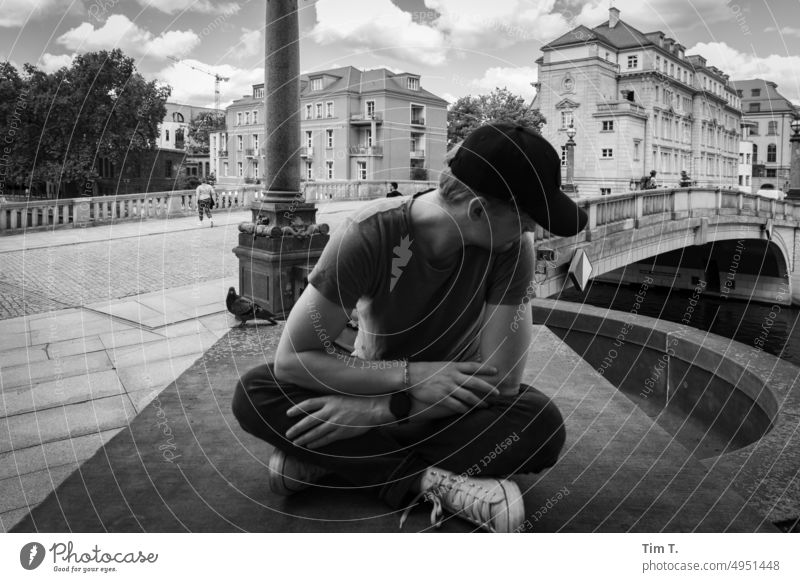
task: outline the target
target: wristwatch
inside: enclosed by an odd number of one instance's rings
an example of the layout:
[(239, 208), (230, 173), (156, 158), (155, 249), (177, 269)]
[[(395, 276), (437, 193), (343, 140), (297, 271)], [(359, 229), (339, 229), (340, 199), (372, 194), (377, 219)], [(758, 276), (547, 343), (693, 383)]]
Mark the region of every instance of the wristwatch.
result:
[(390, 411), (395, 417), (400, 424), (407, 423), (411, 409), (412, 403), (411, 398), (406, 391), (391, 393), (389, 404)]

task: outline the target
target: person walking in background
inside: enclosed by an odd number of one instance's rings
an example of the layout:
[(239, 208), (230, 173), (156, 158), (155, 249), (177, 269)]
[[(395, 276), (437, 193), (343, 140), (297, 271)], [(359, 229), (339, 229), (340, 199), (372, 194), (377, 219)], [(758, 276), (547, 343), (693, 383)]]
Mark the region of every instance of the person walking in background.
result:
[(391, 190), (387, 193), (386, 197), (388, 198), (402, 196), (402, 193), (398, 191), (398, 185), (395, 181), (390, 183)]
[(656, 175), (657, 174), (655, 170), (651, 170), (649, 178), (648, 178), (646, 183), (644, 189), (655, 189), (657, 188)]
[(204, 212), (209, 219), (211, 228), (214, 226), (211, 210), (214, 206), (213, 194), (215, 194), (215, 190), (211, 184), (209, 184), (207, 179), (203, 179), (202, 183), (196, 189), (198, 207), (199, 221), (199, 225), (202, 226)]
[(687, 187), (691, 186), (691, 179), (685, 170), (682, 170), (681, 173), (679, 184), (680, 187)]

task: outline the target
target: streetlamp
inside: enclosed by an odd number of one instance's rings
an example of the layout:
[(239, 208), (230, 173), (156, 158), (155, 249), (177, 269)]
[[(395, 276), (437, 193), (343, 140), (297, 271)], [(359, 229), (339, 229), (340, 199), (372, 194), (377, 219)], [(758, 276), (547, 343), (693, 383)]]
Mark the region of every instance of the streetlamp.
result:
[(790, 176), (788, 192), (786, 197), (791, 200), (800, 201), (800, 118), (796, 118), (789, 124), (792, 131), (790, 139), (790, 148), (791, 152), (790, 165)]
[(566, 145), (567, 166), (566, 181), (562, 188), (565, 193), (572, 194), (577, 193), (578, 189), (574, 182), (574, 148), (576, 144), (573, 139), (576, 133), (572, 120), (566, 130), (566, 134), (568, 138)]

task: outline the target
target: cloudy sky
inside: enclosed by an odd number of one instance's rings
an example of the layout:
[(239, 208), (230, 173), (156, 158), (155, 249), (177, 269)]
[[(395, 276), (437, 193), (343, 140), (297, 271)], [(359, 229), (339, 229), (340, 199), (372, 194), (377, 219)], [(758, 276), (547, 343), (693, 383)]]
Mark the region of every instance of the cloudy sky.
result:
[[(593, 28), (608, 19), (609, 0), (298, 0), (301, 37), (301, 69), (305, 72), (346, 65), (367, 68), (383, 67), (422, 74), (422, 86), (450, 100), (501, 86), (532, 98), (539, 47), (581, 23)], [(0, 0), (0, 58), (19, 66), (28, 62), (50, 71), (69, 63), (75, 53), (118, 47), (135, 59), (142, 74), (173, 86), (172, 101), (201, 105), (213, 104), (213, 78), (190, 68), (188, 64), (231, 77), (222, 87), (224, 103), (248, 93), (250, 85), (263, 80), (265, 1), (257, 0), (239, 2), (211, 0)], [(660, 30), (687, 46), (687, 54), (699, 53), (736, 79), (759, 77), (777, 81), (781, 93), (800, 104), (800, 0), (613, 0), (624, 21), (644, 32)], [(175, 64), (167, 56), (183, 59)]]

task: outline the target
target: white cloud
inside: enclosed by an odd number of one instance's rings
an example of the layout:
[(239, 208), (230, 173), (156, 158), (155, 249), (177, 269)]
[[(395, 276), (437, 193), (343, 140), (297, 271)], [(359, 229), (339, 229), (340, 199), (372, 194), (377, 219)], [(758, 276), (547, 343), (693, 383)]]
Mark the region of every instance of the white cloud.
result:
[(342, 43), (355, 48), (371, 50), (383, 55), (392, 55), (412, 63), (432, 65), (439, 65), (445, 63), (445, 39), (441, 32), (430, 27), (413, 21), (410, 13), (403, 11), (389, 0), (349, 0), (344, 11), (341, 0), (320, 0), (316, 3), (317, 23), (311, 33), (312, 39), (321, 44)]
[[(614, 6), (620, 10), (620, 17), (623, 21), (645, 33), (660, 30), (680, 43), (680, 32), (700, 26), (707, 27), (713, 36), (714, 25), (726, 19), (736, 21), (737, 14), (741, 19), (741, 14), (744, 10), (735, 14), (733, 10), (733, 4), (729, 5), (719, 0), (696, 0), (686, 3), (673, 0), (615, 0)], [(570, 13), (568, 8), (564, 15), (569, 18), (574, 16), (573, 24), (583, 24), (591, 28), (608, 20), (609, 8), (607, 0), (590, 0), (573, 6), (574, 12)]]
[(238, 46), (242, 48), (233, 49), (232, 53), (240, 57), (249, 57), (261, 54), (263, 54), (264, 48), (264, 39), (261, 30), (250, 30), (244, 27), (242, 30), (241, 40)]
[(800, 100), (800, 55), (776, 55), (760, 56), (744, 53), (722, 42), (699, 43), (688, 49), (686, 54), (699, 54), (705, 57), (709, 64), (717, 67), (730, 76), (732, 80), (740, 80), (756, 78), (760, 78), (777, 82), (779, 92), (784, 96), (796, 102)]
[[(492, 67), (486, 70), (481, 78), (466, 81), (462, 79), (455, 79), (454, 84), (459, 85), (459, 96), (489, 93), (496, 88), (506, 88), (513, 93), (522, 96), (529, 102), (535, 95), (535, 89), (530, 85), (538, 79), (538, 71), (536, 67)], [(444, 97), (449, 101), (455, 101), (452, 95), (448, 93), (449, 97)]]
[(548, 41), (568, 31), (571, 27), (563, 15), (552, 13), (556, 0), (493, 0), (489, 2), (482, 0), (425, 0), (425, 5), (441, 15), (430, 23), (445, 35), (449, 45), (456, 48), (475, 48), (485, 50), (509, 46), (526, 41)]
[(777, 32), (783, 36), (795, 36), (800, 37), (800, 28), (795, 28), (786, 26), (781, 28), (771, 27), (764, 28), (764, 32)]
[(150, 32), (141, 28), (123, 15), (111, 15), (102, 27), (96, 28), (89, 22), (85, 22), (60, 36), (56, 41), (69, 49), (81, 52), (119, 48), (130, 55), (146, 55), (164, 57), (168, 55), (182, 56), (188, 53), (200, 43), (200, 37), (192, 31), (168, 31), (157, 37)]
[(238, 13), (240, 6), (236, 3), (231, 2), (227, 3), (215, 3), (210, 0), (137, 0), (140, 5), (147, 7), (151, 7), (168, 14), (174, 14), (180, 12), (189, 11), (213, 14), (224, 14), (229, 15)]
[(214, 77), (190, 67), (194, 66), (222, 76), (229, 77), (229, 81), (220, 83), (221, 97), (221, 105), (223, 109), (233, 100), (252, 93), (252, 84), (264, 83), (264, 70), (262, 66), (252, 69), (239, 68), (229, 65), (214, 65), (191, 59), (184, 59), (181, 64), (175, 63), (159, 72), (155, 77), (162, 83), (169, 84), (172, 88), (171, 101), (187, 104), (210, 107), (214, 107)]
[(50, 17), (54, 14), (80, 14), (83, 10), (82, 3), (71, 0), (3, 0), (0, 4), (0, 27), (17, 27), (25, 25), (29, 20), (33, 20)]
[(72, 64), (75, 54), (69, 55), (56, 55), (49, 53), (44, 53), (37, 64), (37, 67), (41, 70), (47, 73), (52, 73), (63, 67), (68, 67)]

